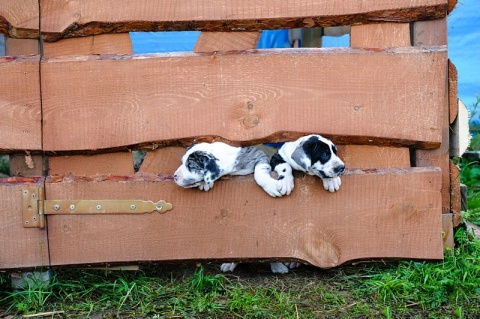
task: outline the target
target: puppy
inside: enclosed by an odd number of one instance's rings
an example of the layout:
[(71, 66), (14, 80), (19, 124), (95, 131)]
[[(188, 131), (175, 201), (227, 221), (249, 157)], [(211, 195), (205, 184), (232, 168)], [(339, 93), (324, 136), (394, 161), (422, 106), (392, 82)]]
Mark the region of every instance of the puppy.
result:
[[(271, 262), (270, 265), (272, 273), (285, 274), (289, 272), (289, 269), (298, 268), (301, 264), (302, 263), (294, 262), (283, 263), (281, 262)], [(230, 263), (223, 263), (220, 267), (221, 271), (224, 272), (233, 272), (236, 267), (237, 267), (239, 263), (232, 262)]]
[(338, 191), (341, 185), (341, 180), (339, 176), (343, 174), (345, 169), (345, 164), (337, 155), (337, 150), (334, 144), (330, 140), (319, 135), (310, 135), (299, 138), (296, 141), (284, 143), (277, 153), (272, 156), (271, 163), (272, 169), (278, 173), (279, 186), (279, 190), (282, 195), (289, 195), (294, 187), (294, 181), (292, 173), (292, 169), (302, 171), (310, 175), (315, 175), (321, 178), (325, 190), (332, 192)]
[(178, 169), (174, 172), (174, 180), (176, 184), (182, 187), (187, 188), (197, 187), (201, 190), (207, 191), (213, 188), (214, 182), (224, 175), (245, 175), (253, 173), (255, 181), (272, 197), (278, 197), (282, 196), (279, 190), (282, 184), (270, 176), (271, 168), (267, 155), (262, 151), (254, 147), (234, 147), (221, 142), (215, 142), (213, 143), (200, 143), (188, 148), (186, 153), (182, 158), (182, 163)]

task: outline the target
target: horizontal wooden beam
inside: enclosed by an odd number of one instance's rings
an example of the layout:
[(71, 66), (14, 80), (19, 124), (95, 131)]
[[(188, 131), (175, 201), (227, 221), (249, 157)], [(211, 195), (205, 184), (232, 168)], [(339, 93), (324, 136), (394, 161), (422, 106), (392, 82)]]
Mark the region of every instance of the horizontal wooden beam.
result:
[[(114, 33), (134, 31), (192, 30), (211, 31), (256, 31), (266, 29), (313, 27), (324, 27), (374, 22), (405, 22), (445, 18), (449, 8), (453, 8), (451, 0), (413, 0), (369, 1), (367, 6), (361, 2), (353, 2), (346, 0), (337, 1), (315, 0), (306, 2), (301, 0), (278, 1), (268, 0), (246, 0), (241, 2), (230, 0), (225, 1), (211, 0), (196, 1), (194, 5), (188, 5), (181, 1), (160, 0), (156, 1), (144, 1), (140, 4), (132, 1), (122, 0), (91, 0), (75, 1), (51, 0), (41, 2), (41, 22), (44, 41), (54, 41), (67, 37), (75, 37), (107, 33)], [(0, 32), (5, 33), (12, 37), (38, 37), (38, 0), (17, 1), (13, 0), (4, 0), (0, 6)]]
[(46, 199), (140, 199), (157, 201), (163, 199), (173, 204), (173, 210), (164, 214), (83, 216), (67, 215), (50, 215), (47, 221), (52, 265), (85, 264), (112, 262), (134, 262), (198, 259), (244, 260), (253, 259), (293, 259), (307, 262), (319, 267), (334, 267), (353, 260), (393, 258), (414, 259), (442, 259), (441, 174), (439, 168), (420, 168), (368, 170), (351, 170), (344, 176), (341, 189), (333, 194), (324, 190), (319, 179), (311, 176), (297, 176), (294, 192), (288, 197), (271, 198), (256, 185), (251, 176), (231, 177), (217, 181), (213, 189), (207, 193), (196, 189), (183, 189), (174, 184), (169, 176), (147, 175), (125, 178), (109, 176), (77, 179), (71, 175), (66, 178), (57, 177), (46, 183)]
[[(406, 48), (382, 50), (344, 49), (251, 50), (215, 54), (187, 53), (133, 56), (92, 56), (44, 59), (41, 65), (44, 131), (44, 151), (67, 151), (112, 149), (135, 145), (171, 142), (183, 139), (191, 141), (224, 139), (236, 143), (257, 144), (291, 139), (307, 132), (314, 132), (330, 136), (342, 144), (402, 145), (431, 149), (440, 146), (442, 129), (442, 110), (446, 106), (447, 52), (444, 47)], [(298, 132), (292, 135), (284, 132)]]
[(31, 57), (0, 57), (0, 137), (0, 152), (4, 152), (22, 150), (42, 150), (41, 121), (40, 80), (39, 70), (40, 64), (38, 55)]

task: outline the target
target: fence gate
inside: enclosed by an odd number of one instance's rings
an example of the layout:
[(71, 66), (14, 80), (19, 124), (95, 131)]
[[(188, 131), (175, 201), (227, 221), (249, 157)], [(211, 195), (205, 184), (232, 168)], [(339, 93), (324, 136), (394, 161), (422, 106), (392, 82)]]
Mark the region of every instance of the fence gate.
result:
[[(204, 0), (193, 6), (166, 0), (136, 2), (112, 0), (65, 1), (61, 0), (2, 0), (0, 7), (0, 33), (4, 34), (6, 56), (0, 58), (0, 149), (10, 157), (10, 176), (0, 179), (0, 269), (66, 265), (187, 260), (293, 259), (321, 267), (333, 267), (352, 261), (396, 258), (434, 260), (443, 258), (443, 244), (452, 245), (452, 226), (459, 224), (460, 199), (458, 169), (450, 162), (450, 125), (457, 115), (456, 68), (448, 61), (446, 17), (456, 2), (444, 0), (375, 0), (361, 6), (348, 1), (248, 1), (241, 2)], [(201, 141), (224, 141), (237, 146), (289, 141), (309, 133), (323, 134), (336, 142), (348, 169), (339, 192), (327, 193), (318, 178), (297, 174), (293, 194), (280, 198), (270, 198), (249, 175), (221, 179), (210, 192), (179, 188), (171, 178), (187, 145)], [(128, 31), (202, 30), (193, 52), (139, 55), (133, 53)], [(261, 30), (302, 28), (301, 48), (256, 50)], [(350, 48), (307, 48), (307, 34), (328, 34), (330, 27), (343, 25), (350, 33)], [(141, 152), (146, 153), (143, 163), (134, 170), (134, 160)]]

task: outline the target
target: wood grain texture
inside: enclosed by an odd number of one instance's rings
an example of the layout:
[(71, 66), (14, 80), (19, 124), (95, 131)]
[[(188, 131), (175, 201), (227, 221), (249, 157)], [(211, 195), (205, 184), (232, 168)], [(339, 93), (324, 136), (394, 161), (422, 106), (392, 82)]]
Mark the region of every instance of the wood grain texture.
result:
[(134, 172), (133, 158), (131, 153), (127, 152), (119, 152), (117, 153), (111, 153), (92, 155), (55, 156), (49, 156), (48, 161), (49, 165), (48, 170), (49, 175), (75, 174), (80, 175), (111, 174), (117, 174), (124, 175), (133, 174)]
[(357, 47), (362, 48), (375, 48), (398, 47), (407, 47), (411, 46), (410, 35), (410, 27), (409, 23), (379, 23), (375, 24), (371, 24), (355, 25), (351, 26), (350, 37), (350, 46), (353, 48)]
[(39, 38), (39, 0), (24, 0), (20, 1), (16, 0), (2, 0), (0, 3), (0, 33), (13, 38)]
[(452, 124), (457, 117), (459, 109), (458, 108), (458, 73), (456, 68), (454, 64), (449, 59), (448, 64), (448, 83), (449, 105), (449, 123)]
[(41, 112), (40, 93), (39, 70), (39, 56), (35, 57), (0, 57), (0, 114), (3, 114), (0, 118), (0, 152), (5, 152), (11, 150), (42, 150), (41, 131)]
[(49, 265), (47, 234), (46, 229), (42, 230), (34, 228), (24, 228), (22, 216), (22, 188), (27, 187), (42, 187), (43, 181), (37, 178), (5, 178), (0, 180), (0, 216), (2, 221), (0, 224), (0, 269), (45, 266)]
[(204, 31), (206, 32), (201, 32), (193, 51), (196, 52), (227, 51), (236, 50), (241, 50), (256, 49), (259, 40), (261, 32), (208, 32)]
[(460, 177), (460, 169), (450, 160), (449, 165), (450, 163), (450, 190), (451, 210), (453, 221), (454, 228), (460, 224), (462, 220), (461, 211), (461, 204), (462, 198), (461, 200)]
[(428, 46), (447, 45), (447, 21), (446, 17), (441, 19), (426, 21), (418, 21), (413, 23), (412, 26), (413, 37), (414, 41), (413, 45), (420, 46)]
[(108, 34), (91, 36), (69, 39), (65, 39), (52, 43), (44, 42), (44, 56), (49, 57), (75, 55), (108, 54), (133, 54), (133, 50), (131, 40), (129, 34), (125, 33), (120, 34)]
[[(91, 150), (115, 148), (146, 143), (198, 138), (203, 136), (220, 137), (236, 143), (255, 144), (285, 140), (285, 136), (269, 137), (286, 131), (303, 133), (314, 132), (336, 137), (340, 144), (349, 143), (413, 145), (423, 148), (438, 148), (442, 135), (440, 110), (446, 103), (446, 65), (447, 53), (443, 46), (427, 50), (408, 48), (385, 50), (325, 49), (269, 50), (205, 54), (186, 53), (140, 56), (86, 56), (67, 59), (46, 59), (42, 64), (42, 91), (44, 115), (44, 149), (48, 151)], [(429, 105), (428, 111), (419, 105)]]
[(404, 22), (442, 18), (446, 16), (448, 4), (447, 0), (413, 0), (369, 1), (368, 7), (361, 2), (336, 1), (334, 6), (331, 1), (323, 0), (304, 1), (298, 0), (283, 1), (261, 0), (232, 1), (204, 0), (195, 2), (195, 5), (186, 5), (181, 1), (172, 1), (164, 0), (143, 2), (141, 5), (135, 2), (123, 0), (97, 0), (71, 1), (54, 0), (42, 2), (42, 29), (44, 40), (53, 41), (66, 37), (74, 37), (105, 33), (113, 33), (133, 31), (186, 30), (217, 31), (255, 31), (266, 29), (309, 27), (325, 27), (373, 21), (381, 21)]
[(442, 259), (441, 172), (436, 168), (413, 168), (405, 169), (350, 171), (343, 179), (342, 188), (335, 194), (325, 192), (319, 179), (309, 176), (296, 178), (296, 187), (292, 195), (282, 198), (271, 198), (256, 185), (250, 175), (219, 180), (210, 192), (179, 188), (168, 178), (151, 177), (146, 180), (102, 181), (90, 182), (69, 177), (65, 180), (50, 181), (46, 185), (47, 199), (121, 199), (132, 198), (158, 201), (163, 199), (173, 204), (174, 209), (164, 214), (93, 216), (53, 215), (48, 218), (49, 236), (52, 265), (103, 263), (108, 262), (149, 261), (198, 259), (293, 259), (305, 261), (319, 267), (333, 267), (354, 260), (375, 258)]
[(25, 177), (42, 176), (44, 171), (43, 163), (44, 159), (43, 155), (37, 154), (32, 155), (27, 152), (23, 154), (20, 153), (10, 154), (9, 159), (10, 172), (10, 176), (21, 176)]
[(361, 145), (338, 145), (338, 154), (344, 162), (347, 168), (403, 168), (410, 167), (410, 152), (408, 148), (381, 147), (377, 146)]
[(5, 55), (8, 56), (31, 55), (37, 55), (40, 53), (39, 42), (37, 39), (21, 39), (5, 38)]

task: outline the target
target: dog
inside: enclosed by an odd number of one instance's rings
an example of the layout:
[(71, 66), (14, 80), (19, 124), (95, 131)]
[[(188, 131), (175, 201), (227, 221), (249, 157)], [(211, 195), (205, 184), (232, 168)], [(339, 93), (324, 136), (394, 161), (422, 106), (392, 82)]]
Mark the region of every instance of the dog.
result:
[(304, 172), (309, 175), (314, 175), (320, 177), (323, 183), (324, 189), (330, 192), (338, 191), (341, 185), (341, 180), (339, 176), (343, 174), (345, 170), (345, 164), (337, 155), (337, 150), (335, 145), (328, 139), (319, 135), (312, 134), (300, 138), (294, 141), (284, 143), (277, 152), (272, 157), (270, 162), (272, 170), (278, 173), (279, 190), (282, 195), (289, 195), (292, 191), (294, 187), (294, 181), (292, 173), (292, 169)]
[(234, 147), (222, 142), (215, 142), (213, 143), (202, 143), (196, 144), (190, 147), (182, 158), (180, 167), (176, 170), (173, 177), (176, 184), (182, 187), (187, 188), (197, 187), (201, 190), (208, 191), (213, 188), (214, 182), (224, 175), (245, 175), (253, 173), (256, 183), (264, 189), (267, 194), (273, 197), (278, 197), (283, 196), (279, 190), (283, 184), (270, 176), (271, 168), (267, 155), (262, 151), (254, 146), (246, 147)]

